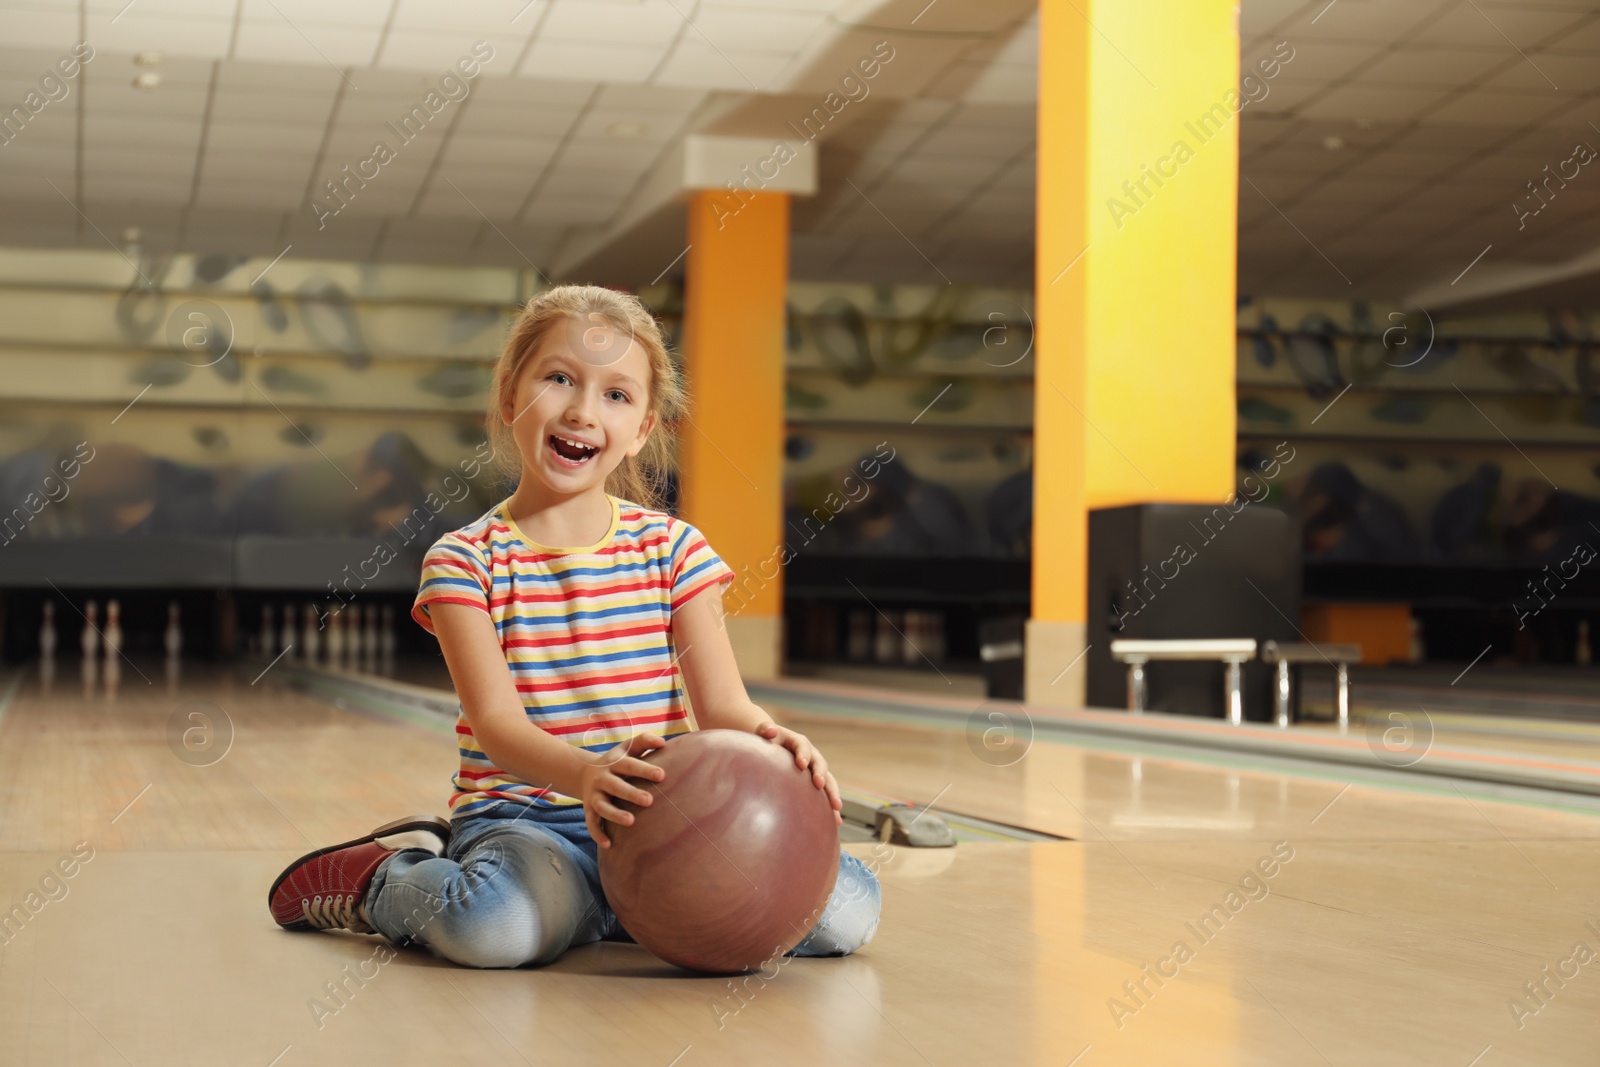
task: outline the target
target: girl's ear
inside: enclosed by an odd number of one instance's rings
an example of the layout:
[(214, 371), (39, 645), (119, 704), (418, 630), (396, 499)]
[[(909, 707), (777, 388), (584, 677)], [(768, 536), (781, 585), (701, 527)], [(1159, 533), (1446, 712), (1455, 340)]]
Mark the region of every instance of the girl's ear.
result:
[(528, 365), (525, 360), (512, 379), (502, 401), (500, 416), (503, 423), (509, 427), (513, 425), (517, 410), (517, 394), (520, 381)]
[(630, 445), (626, 453), (629, 458), (636, 456), (642, 449), (658, 421), (656, 413), (652, 412), (644, 418), (634, 441)]

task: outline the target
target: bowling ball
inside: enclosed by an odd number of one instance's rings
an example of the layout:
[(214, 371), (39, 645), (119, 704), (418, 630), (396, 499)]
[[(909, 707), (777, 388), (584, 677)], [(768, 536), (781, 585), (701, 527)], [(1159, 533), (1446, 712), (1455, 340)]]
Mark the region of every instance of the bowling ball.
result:
[(618, 802), (636, 816), (632, 826), (606, 824), (612, 847), (600, 850), (600, 872), (605, 896), (626, 931), (641, 945), (670, 964), (711, 973), (740, 973), (791, 950), (818, 921), (835, 885), (840, 853), (835, 819), (825, 793), (814, 785), (809, 771), (796, 768), (792, 752), (751, 733), (714, 728), (683, 735), (643, 757), (667, 771), (662, 783), (638, 781), (654, 795), (645, 808)]

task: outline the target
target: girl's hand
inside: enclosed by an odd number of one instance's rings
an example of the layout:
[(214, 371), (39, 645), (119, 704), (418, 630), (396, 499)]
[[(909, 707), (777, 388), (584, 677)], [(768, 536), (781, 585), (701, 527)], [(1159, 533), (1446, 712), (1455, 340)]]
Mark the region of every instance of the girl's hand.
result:
[(633, 824), (634, 816), (614, 803), (613, 798), (624, 800), (642, 807), (650, 806), (653, 798), (651, 793), (627, 779), (638, 779), (658, 783), (665, 778), (665, 769), (638, 758), (653, 750), (665, 746), (665, 740), (653, 734), (638, 734), (610, 749), (589, 755), (591, 761), (579, 774), (579, 797), (584, 808), (586, 825), (592, 837), (601, 848), (609, 848), (611, 843), (602, 826), (606, 820), (625, 826)]
[(767, 721), (756, 728), (756, 734), (791, 751), (794, 755), (797, 768), (810, 770), (813, 784), (824, 791), (835, 816), (836, 824), (842, 823), (842, 801), (835, 778), (828, 770), (827, 761), (804, 735)]

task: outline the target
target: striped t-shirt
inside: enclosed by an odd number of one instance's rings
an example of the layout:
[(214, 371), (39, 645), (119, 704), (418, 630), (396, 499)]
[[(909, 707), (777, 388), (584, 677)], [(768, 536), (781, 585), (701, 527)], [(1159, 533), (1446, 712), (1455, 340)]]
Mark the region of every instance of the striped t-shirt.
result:
[[(486, 610), (497, 628), (500, 643), (530, 721), (561, 739), (590, 751), (604, 750), (639, 732), (671, 737), (691, 730), (688, 707), (671, 647), (671, 612), (705, 589), (732, 581), (732, 573), (694, 527), (670, 516), (612, 498), (610, 528), (596, 544), (577, 548), (550, 548), (523, 536), (503, 503), (465, 528), (443, 536), (427, 553), (412, 617), (432, 634), (429, 606), (435, 603), (463, 604)], [(503, 799), (544, 808), (580, 804), (579, 800), (527, 782), (494, 766), (477, 741), (463, 712), (456, 723), (460, 762), (450, 803), (453, 816), (465, 816)]]

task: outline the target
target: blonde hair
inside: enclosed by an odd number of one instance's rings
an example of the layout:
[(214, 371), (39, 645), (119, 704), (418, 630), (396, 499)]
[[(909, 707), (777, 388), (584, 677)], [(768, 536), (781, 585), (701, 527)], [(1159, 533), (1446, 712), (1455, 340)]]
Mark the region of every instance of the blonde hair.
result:
[(657, 422), (638, 455), (625, 458), (606, 479), (606, 493), (653, 510), (663, 510), (664, 491), (675, 466), (671, 437), (673, 425), (683, 412), (686, 402), (681, 377), (671, 358), (656, 320), (637, 297), (594, 285), (562, 285), (541, 292), (527, 303), (512, 329), (495, 367), (485, 428), (499, 469), (511, 483), (521, 475), (522, 460), (511, 429), (501, 414), (513, 400), (521, 372), (552, 329), (568, 321), (603, 323), (640, 346), (649, 362), (647, 411)]

